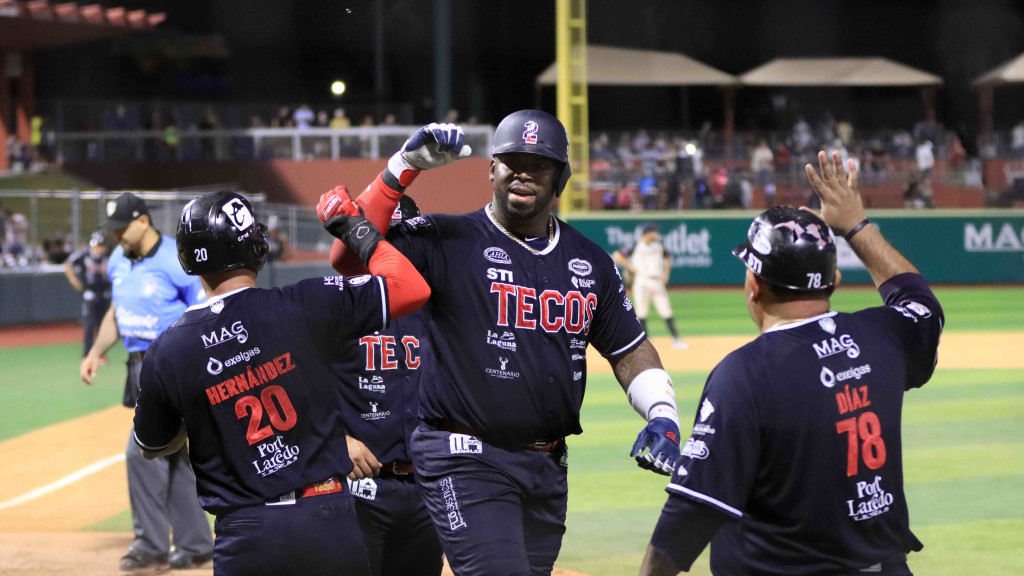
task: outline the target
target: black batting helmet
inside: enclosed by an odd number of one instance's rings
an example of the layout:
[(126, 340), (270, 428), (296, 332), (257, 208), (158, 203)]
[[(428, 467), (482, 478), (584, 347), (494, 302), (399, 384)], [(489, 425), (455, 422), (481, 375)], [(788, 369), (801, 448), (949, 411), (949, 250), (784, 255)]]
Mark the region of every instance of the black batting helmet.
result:
[(501, 121), (495, 131), (491, 152), (492, 156), (508, 153), (524, 153), (540, 155), (562, 164), (560, 172), (556, 177), (555, 195), (560, 196), (572, 173), (569, 165), (567, 132), (559, 120), (546, 112), (538, 110), (521, 110), (510, 114)]
[(200, 275), (243, 268), (249, 268), (257, 272), (262, 268), (268, 252), (268, 244), (265, 237), (266, 227), (257, 222), (253, 208), (245, 196), (229, 191), (220, 191), (206, 194), (190, 201), (183, 209), (176, 236), (179, 261), (185, 272), (191, 275)]
[(793, 290), (810, 292), (833, 289), (837, 262), (835, 241), (830, 229), (824, 221), (812, 212), (787, 206), (770, 208), (754, 219), (748, 231), (747, 240), (732, 251), (755, 275), (772, 284)]

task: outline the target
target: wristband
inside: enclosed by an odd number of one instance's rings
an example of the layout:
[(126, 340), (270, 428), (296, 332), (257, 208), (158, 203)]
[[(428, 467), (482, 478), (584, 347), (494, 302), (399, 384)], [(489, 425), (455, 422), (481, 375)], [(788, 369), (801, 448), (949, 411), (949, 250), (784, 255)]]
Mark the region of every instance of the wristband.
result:
[(657, 417), (670, 418), (678, 427), (679, 423), (671, 378), (667, 372), (662, 369), (648, 369), (636, 376), (627, 388), (627, 398), (637, 413), (647, 421)]
[(865, 218), (853, 228), (842, 236), (849, 242), (852, 238), (852, 237), (868, 225), (872, 223), (870, 219)]

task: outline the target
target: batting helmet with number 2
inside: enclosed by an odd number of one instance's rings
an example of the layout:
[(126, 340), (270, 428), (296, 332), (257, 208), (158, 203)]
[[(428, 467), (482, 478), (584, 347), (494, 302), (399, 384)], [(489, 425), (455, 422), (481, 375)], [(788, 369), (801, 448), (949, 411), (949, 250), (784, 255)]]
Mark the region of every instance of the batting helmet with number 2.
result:
[(492, 156), (510, 153), (523, 153), (540, 155), (561, 164), (560, 172), (556, 177), (555, 192), (558, 197), (564, 189), (571, 175), (567, 133), (561, 122), (555, 117), (543, 111), (537, 110), (521, 110), (510, 114), (501, 121), (495, 131), (491, 152)]

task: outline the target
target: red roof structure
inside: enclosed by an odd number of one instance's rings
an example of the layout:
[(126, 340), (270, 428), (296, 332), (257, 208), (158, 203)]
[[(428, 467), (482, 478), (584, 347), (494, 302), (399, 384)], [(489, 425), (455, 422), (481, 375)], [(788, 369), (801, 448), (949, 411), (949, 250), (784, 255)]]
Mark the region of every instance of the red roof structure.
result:
[[(27, 142), (31, 140), (31, 119), (34, 108), (34, 51), (107, 38), (117, 38), (152, 30), (166, 19), (166, 13), (149, 13), (144, 10), (128, 10), (123, 7), (105, 8), (97, 4), (81, 5), (71, 2), (53, 3), (47, 0), (0, 0), (0, 79), (10, 78), (15, 86), (12, 94), (10, 83), (0, 82), (0, 146), (7, 141), (9, 120), (6, 116), (12, 96), (16, 104), (15, 115), (16, 133), (19, 140)], [(5, 153), (0, 153), (0, 172), (9, 169), (8, 160)]]

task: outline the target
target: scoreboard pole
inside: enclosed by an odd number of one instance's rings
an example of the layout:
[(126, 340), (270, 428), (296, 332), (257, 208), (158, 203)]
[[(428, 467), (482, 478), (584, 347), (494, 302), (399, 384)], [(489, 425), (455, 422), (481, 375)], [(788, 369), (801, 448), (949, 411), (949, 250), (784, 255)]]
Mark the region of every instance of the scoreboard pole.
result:
[(569, 144), (569, 160), (573, 175), (560, 199), (559, 210), (564, 219), (575, 212), (589, 210), (589, 125), (587, 77), (586, 0), (556, 0), (556, 54), (558, 65), (557, 104), (557, 116), (567, 128)]

